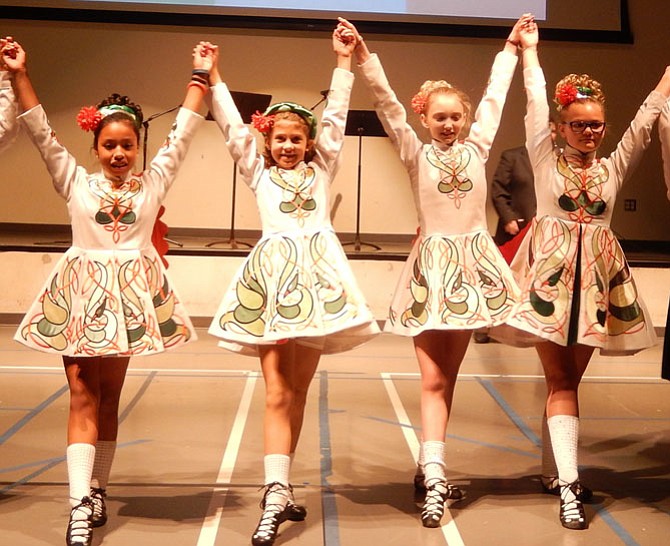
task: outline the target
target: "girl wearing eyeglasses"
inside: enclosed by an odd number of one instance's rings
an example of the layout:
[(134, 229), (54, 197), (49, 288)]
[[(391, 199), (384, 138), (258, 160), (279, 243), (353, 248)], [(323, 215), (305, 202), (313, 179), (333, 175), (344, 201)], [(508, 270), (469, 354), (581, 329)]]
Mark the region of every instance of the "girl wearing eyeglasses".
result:
[(526, 143), (534, 173), (538, 212), (512, 266), (521, 278), (522, 297), (507, 322), (517, 329), (517, 341), (530, 341), (535, 345), (543, 366), (548, 390), (543, 438), (542, 484), (546, 492), (560, 496), (560, 523), (568, 529), (586, 529), (587, 523), (582, 503), (591, 497), (591, 492), (579, 483), (577, 459), (579, 417), (578, 386), (595, 348), (605, 355), (631, 354), (654, 345), (656, 339), (651, 318), (639, 294), (622, 250), (610, 226), (616, 195), (639, 161), (650, 140), (651, 129), (670, 93), (670, 68), (666, 71), (654, 91), (649, 94), (613, 153), (607, 158), (597, 158), (596, 154), (606, 131), (604, 97), (600, 84), (587, 75), (568, 75), (557, 84), (554, 98), (559, 116), (559, 130), (566, 143), (564, 151), (554, 149), (546, 120), (549, 114), (545, 80), (537, 55), (538, 33), (537, 24), (523, 27), (520, 34), (527, 98)]

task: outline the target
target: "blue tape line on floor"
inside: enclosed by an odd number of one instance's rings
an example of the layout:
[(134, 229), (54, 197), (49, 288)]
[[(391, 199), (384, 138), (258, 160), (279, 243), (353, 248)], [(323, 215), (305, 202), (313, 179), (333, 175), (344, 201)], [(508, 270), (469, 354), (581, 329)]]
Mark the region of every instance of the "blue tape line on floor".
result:
[(332, 473), (332, 463), (331, 440), (329, 421), (328, 382), (328, 372), (320, 370), (319, 375), (320, 382), (319, 401), (319, 414), (320, 448), (321, 460), (320, 464), (322, 493), (323, 531), (324, 546), (340, 546), (338, 513), (335, 494), (328, 481)]

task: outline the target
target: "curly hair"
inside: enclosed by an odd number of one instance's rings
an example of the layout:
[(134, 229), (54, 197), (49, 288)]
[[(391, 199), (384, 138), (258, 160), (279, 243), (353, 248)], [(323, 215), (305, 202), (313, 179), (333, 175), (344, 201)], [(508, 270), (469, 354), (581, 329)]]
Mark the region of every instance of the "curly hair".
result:
[(96, 105), (97, 110), (109, 106), (122, 106), (132, 110), (135, 116), (134, 118), (129, 113), (119, 110), (104, 116), (94, 131), (94, 138), (93, 147), (97, 147), (100, 131), (107, 125), (112, 122), (119, 122), (130, 123), (139, 142), (140, 129), (143, 119), (143, 115), (141, 107), (137, 104), (132, 102), (127, 96), (114, 93), (109, 96)]
[(455, 94), (457, 97), (463, 105), (467, 117), (469, 118), (472, 110), (472, 106), (469, 96), (464, 92), (458, 88), (443, 80), (426, 80), (421, 86), (417, 95), (421, 96), (425, 98), (425, 107), (421, 113), (425, 113), (428, 107), (430, 97), (434, 94)]
[[(280, 120), (286, 120), (298, 122), (305, 132), (306, 137), (310, 142), (310, 127), (307, 121), (300, 115), (294, 112), (288, 111), (284, 111), (273, 114), (275, 123)], [(264, 134), (265, 146), (263, 152), (263, 156), (265, 160), (266, 169), (277, 164), (272, 157), (270, 147), (270, 143), (274, 129), (274, 127), (270, 131)], [(308, 162), (312, 160), (315, 154), (314, 145), (308, 144), (305, 156), (305, 161)]]
[(574, 102), (582, 103), (587, 102), (594, 102), (600, 104), (604, 111), (605, 100), (605, 96), (601, 88), (601, 84), (597, 81), (587, 74), (568, 74), (559, 81), (556, 85), (554, 99), (558, 113), (571, 105)]

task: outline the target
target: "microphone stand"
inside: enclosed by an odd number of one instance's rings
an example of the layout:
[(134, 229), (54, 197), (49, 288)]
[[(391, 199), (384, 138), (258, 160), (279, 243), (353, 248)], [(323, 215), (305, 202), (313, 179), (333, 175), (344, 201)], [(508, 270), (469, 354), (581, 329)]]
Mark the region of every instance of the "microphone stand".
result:
[[(181, 107), (181, 104), (178, 105), (161, 112), (154, 114), (150, 116), (141, 123), (144, 129), (143, 144), (143, 170), (146, 170), (147, 156), (148, 135), (149, 131), (149, 123), (155, 119), (174, 111)], [(165, 237), (165, 240), (169, 243), (173, 244), (181, 248), (185, 245), (180, 242)]]
[[(257, 111), (263, 111), (269, 106), (271, 99), (271, 95), (245, 92), (235, 91), (229, 91), (244, 123), (247, 124), (251, 123), (251, 116)], [(206, 244), (205, 247), (209, 248), (222, 244), (227, 246), (232, 249), (238, 249), (240, 245), (251, 249), (253, 245), (245, 242), (236, 240), (235, 233), (236, 199), (237, 169), (237, 165), (233, 160), (232, 192), (231, 199), (231, 210), (230, 233), (228, 240), (222, 241), (214, 241)], [(214, 119), (209, 113), (206, 119)]]
[(310, 108), (310, 110), (314, 110), (314, 109), (325, 101), (326, 101), (330, 92), (330, 89), (319, 91), (322, 97), (319, 101)]
[(178, 105), (164, 111), (154, 114), (150, 116), (141, 123), (144, 129), (143, 148), (143, 170), (147, 169), (146, 168), (147, 154), (147, 150), (149, 123), (155, 119), (174, 111), (181, 107), (181, 104)]
[(385, 131), (379, 119), (374, 111), (362, 110), (349, 110), (345, 131), (345, 135), (358, 136), (357, 190), (356, 207), (356, 227), (353, 241), (343, 242), (342, 246), (353, 245), (356, 252), (360, 251), (362, 246), (368, 246), (375, 250), (381, 250), (381, 247), (373, 243), (362, 241), (360, 234), (361, 200), (362, 176), (362, 144), (363, 136), (378, 137), (386, 136)]

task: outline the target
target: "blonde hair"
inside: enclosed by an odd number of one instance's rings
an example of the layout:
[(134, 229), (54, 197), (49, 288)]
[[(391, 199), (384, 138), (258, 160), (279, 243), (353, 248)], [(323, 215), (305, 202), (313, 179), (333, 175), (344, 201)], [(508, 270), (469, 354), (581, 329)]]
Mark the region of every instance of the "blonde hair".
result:
[(586, 102), (594, 102), (600, 104), (604, 112), (605, 96), (601, 88), (601, 84), (597, 81), (587, 74), (568, 74), (556, 84), (554, 99), (558, 112), (561, 112), (575, 102), (583, 103)]
[[(310, 126), (303, 116), (291, 111), (283, 111), (273, 114), (275, 122), (281, 120), (286, 120), (298, 122), (303, 129), (308, 140), (308, 146), (305, 155), (305, 161), (308, 162), (312, 160), (315, 154), (313, 143), (310, 138)], [(274, 124), (273, 127), (266, 133), (264, 135), (265, 146), (262, 154), (265, 160), (265, 167), (269, 168), (277, 164), (272, 157), (270, 147), (270, 143), (274, 129)]]
[(466, 93), (454, 86), (444, 80), (426, 80), (421, 86), (419, 91), (415, 97), (420, 97), (424, 100), (423, 108), (416, 113), (426, 113), (431, 96), (435, 94), (455, 94), (464, 107), (465, 114), (469, 120), (472, 107), (471, 102), (469, 97)]

